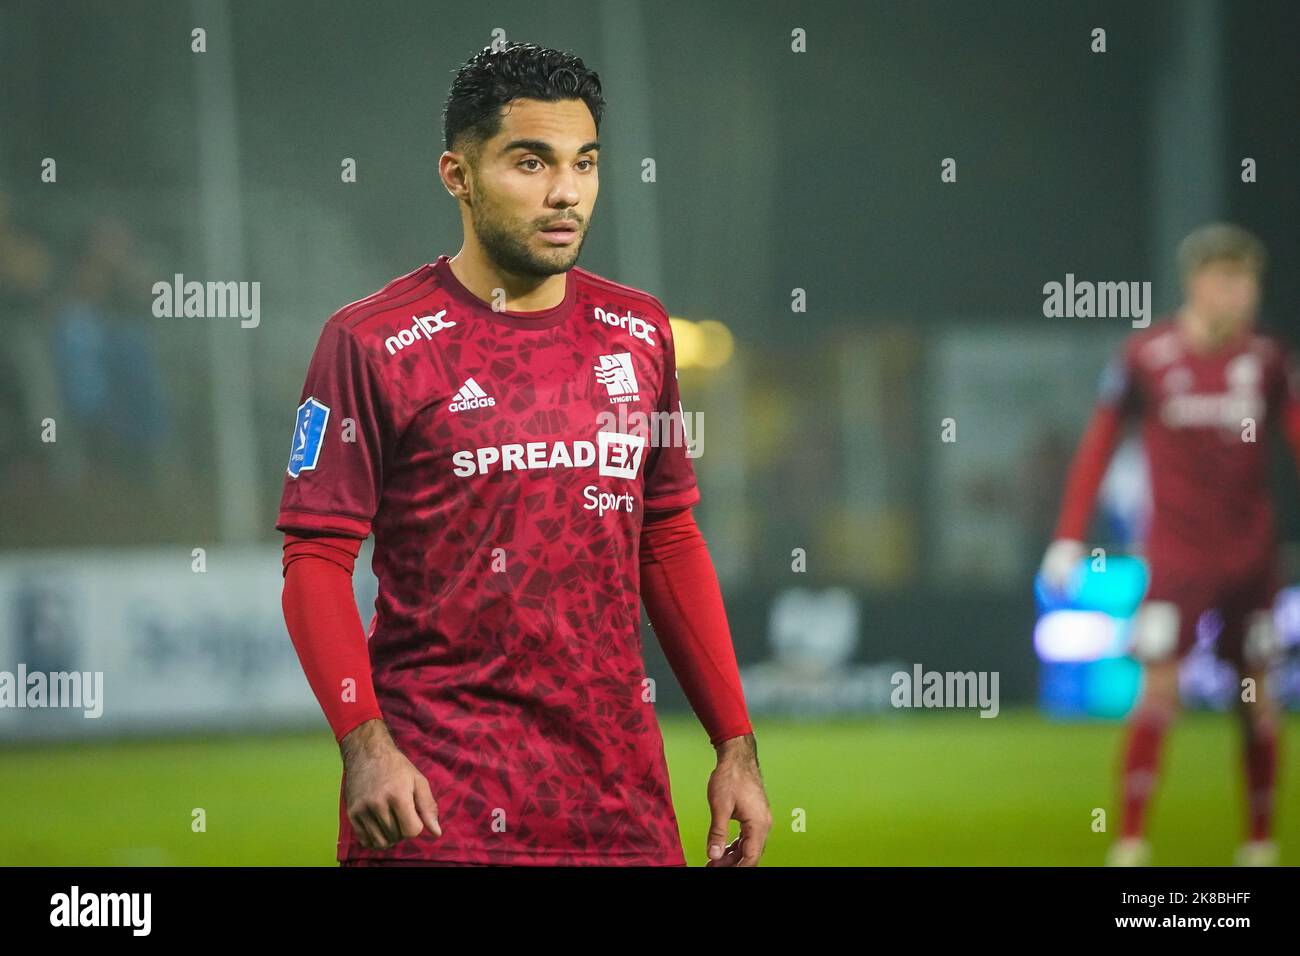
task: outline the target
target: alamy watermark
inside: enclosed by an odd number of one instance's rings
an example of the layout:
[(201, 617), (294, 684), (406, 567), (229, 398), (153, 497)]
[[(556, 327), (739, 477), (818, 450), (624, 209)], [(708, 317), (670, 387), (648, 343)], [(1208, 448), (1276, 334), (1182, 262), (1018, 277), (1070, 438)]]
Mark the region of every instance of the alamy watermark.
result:
[(51, 910), (49, 920), (52, 927), (118, 927), (131, 929), (134, 936), (148, 936), (151, 931), (151, 914), (152, 894), (148, 892), (83, 892), (78, 885), (72, 885), (68, 893), (56, 893), (50, 898)]
[(151, 289), (154, 296), (153, 315), (160, 318), (196, 317), (201, 318), (240, 318), (242, 328), (256, 328), (260, 322), (260, 282), (186, 281), (180, 273), (174, 275), (172, 282), (161, 281), (154, 283)]
[(1044, 317), (1089, 318), (1130, 318), (1133, 328), (1145, 328), (1150, 325), (1152, 304), (1151, 281), (1109, 282), (1076, 281), (1073, 273), (1067, 273), (1064, 283), (1055, 281), (1048, 282), (1043, 287), (1044, 302), (1043, 313)]
[(913, 664), (912, 671), (897, 671), (890, 677), (893, 690), (890, 696), (891, 704), (896, 708), (957, 708), (980, 707), (980, 717), (989, 718), (997, 717), (999, 710), (999, 672), (978, 671), (952, 672), (924, 671), (921, 663)]
[(647, 413), (637, 409), (629, 411), (627, 405), (618, 405), (597, 414), (598, 429), (602, 431), (636, 435), (647, 439), (649, 447), (685, 447), (687, 457), (697, 458), (703, 455), (704, 432), (702, 412), (685, 413), (679, 402), (678, 410), (674, 412), (658, 410)]
[(102, 717), (104, 700), (103, 687), (103, 672), (58, 671), (54, 672), (28, 671), (25, 663), (19, 663), (16, 672), (0, 671), (0, 708), (27, 709), (82, 709), (84, 718), (93, 719)]

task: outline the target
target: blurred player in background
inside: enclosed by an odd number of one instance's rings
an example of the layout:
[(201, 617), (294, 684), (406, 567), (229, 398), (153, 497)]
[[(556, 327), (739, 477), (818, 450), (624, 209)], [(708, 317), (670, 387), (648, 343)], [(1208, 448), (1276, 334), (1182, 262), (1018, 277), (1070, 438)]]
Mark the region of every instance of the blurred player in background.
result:
[(1192, 232), (1179, 247), (1185, 301), (1175, 314), (1133, 335), (1105, 372), (1099, 402), (1073, 461), (1054, 538), (1040, 569), (1046, 585), (1064, 592), (1087, 549), (1083, 542), (1099, 485), (1126, 422), (1138, 422), (1151, 477), (1152, 514), (1144, 548), (1151, 575), (1148, 591), (1135, 616), (1131, 652), (1143, 664), (1143, 688), (1129, 722), (1122, 772), (1122, 828), (1107, 857), (1110, 865), (1144, 865), (1150, 858), (1143, 825), (1158, 773), (1160, 746), (1178, 706), (1179, 662), (1193, 646), (1201, 613), (1216, 608), (1222, 621), (1215, 652), (1254, 686), (1243, 688), (1239, 700), (1247, 810), (1247, 836), (1236, 857), (1240, 865), (1276, 863), (1277, 849), (1270, 835), (1278, 757), (1279, 709), (1267, 681), (1278, 650), (1271, 609), (1279, 584), (1272, 503), (1267, 488), (1266, 426), (1277, 421), (1300, 459), (1300, 388), (1295, 367), (1278, 342), (1254, 329), (1266, 252), (1259, 239), (1231, 224), (1212, 224)]
[[(670, 322), (658, 298), (576, 267), (597, 198), (598, 129), (604, 105), (599, 80), (577, 57), (525, 43), (478, 53), (457, 74), (447, 101), (439, 175), (460, 209), (464, 245), (337, 312), (325, 325), (307, 372), (277, 524), (284, 533), (284, 610), (291, 638), (344, 756), (338, 859), (344, 863), (685, 865), (651, 687), (641, 658), (640, 602), (718, 755), (709, 783), (709, 866), (756, 864), (771, 824), (717, 576), (690, 508), (700, 497), (684, 437)], [(360, 541), (373, 531), (379, 594), (367, 642), (351, 587)], [(740, 820), (740, 838), (726, 845), (730, 819)], [(652, 431), (645, 423), (668, 418), (674, 427)]]

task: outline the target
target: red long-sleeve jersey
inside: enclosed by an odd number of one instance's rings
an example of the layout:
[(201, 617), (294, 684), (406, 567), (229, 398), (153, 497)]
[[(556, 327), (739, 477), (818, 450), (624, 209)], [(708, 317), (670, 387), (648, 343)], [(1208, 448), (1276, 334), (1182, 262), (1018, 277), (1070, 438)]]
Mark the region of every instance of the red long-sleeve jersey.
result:
[(1165, 320), (1131, 337), (1105, 372), (1099, 401), (1071, 465), (1055, 537), (1084, 540), (1098, 489), (1125, 422), (1138, 422), (1151, 478), (1152, 515), (1145, 548), (1149, 562), (1162, 568), (1199, 569), (1213, 564), (1226, 574), (1252, 572), (1271, 564), (1275, 548), (1273, 507), (1267, 488), (1267, 432), (1272, 422), (1279, 422), (1300, 464), (1300, 377), (1281, 345), (1271, 337), (1251, 330), (1213, 353), (1200, 353), (1190, 348), (1177, 322)]
[[(647, 613), (670, 665), (713, 744), (752, 732), (720, 587), (705, 541), (690, 509), (653, 515), (643, 526), (641, 538), (642, 596)], [(375, 697), (364, 631), (352, 589), (352, 577), (361, 539), (327, 536), (285, 535), (283, 562), (285, 580), (282, 601), (288, 629), (309, 682), (338, 742), (363, 722), (383, 717)]]
[[(341, 670), (313, 677), (329, 714), (344, 682), (357, 675), (330, 726), (338, 733), (379, 711), (402, 753), (428, 778), (439, 803), (442, 837), (422, 836), (379, 851), (361, 846), (341, 812), (339, 858), (421, 859), (476, 863), (678, 864), (684, 862), (654, 701), (641, 653), (641, 603), (662, 619), (671, 603), (704, 602), (699, 549), (640, 544), (655, 515), (687, 509), (701, 500), (684, 434), (671, 322), (657, 298), (575, 267), (565, 274), (565, 295), (555, 307), (528, 313), (495, 309), (464, 287), (443, 255), (334, 314), (322, 329), (301, 396), (276, 528), (289, 535), (362, 539), (374, 533), (378, 598), (366, 645), (373, 702), (359, 678), (367, 669), (355, 654)], [(298, 573), (331, 561), (321, 556), (293, 559), (286, 570), (286, 616), (300, 615), (301, 649), (341, 653), (343, 636), (313, 639), (315, 585), (301, 585)], [(682, 646), (669, 657), (687, 668), (683, 683), (708, 715), (710, 683), (738, 702), (730, 677), (697, 682), (689, 655), (704, 650), (703, 667), (722, 660), (710, 651), (719, 630), (688, 614)], [(325, 570), (332, 596), (323, 610), (357, 633), (341, 592), (342, 575)], [(748, 728), (729, 707), (719, 707), (710, 735)]]

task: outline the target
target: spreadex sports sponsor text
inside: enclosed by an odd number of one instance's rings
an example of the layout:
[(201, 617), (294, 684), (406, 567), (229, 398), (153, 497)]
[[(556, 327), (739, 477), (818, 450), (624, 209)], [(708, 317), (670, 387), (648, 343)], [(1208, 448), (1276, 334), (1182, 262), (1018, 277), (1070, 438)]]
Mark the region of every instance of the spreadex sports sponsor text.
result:
[(597, 465), (600, 475), (633, 479), (637, 476), (646, 442), (645, 436), (599, 431), (596, 443), (585, 440), (570, 441), (511, 443), (457, 451), (452, 455), (453, 471), (459, 478), (486, 474), (495, 469), (503, 471), (560, 468), (579, 468)]

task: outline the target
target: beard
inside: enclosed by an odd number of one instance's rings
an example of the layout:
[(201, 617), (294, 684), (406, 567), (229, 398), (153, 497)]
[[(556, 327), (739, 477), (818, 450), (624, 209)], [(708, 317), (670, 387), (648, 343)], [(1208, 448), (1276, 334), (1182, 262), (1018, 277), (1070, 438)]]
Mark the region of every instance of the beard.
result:
[(586, 221), (578, 220), (579, 234), (572, 245), (539, 250), (534, 245), (538, 227), (545, 224), (515, 219), (497, 208), (490, 195), (480, 187), (477, 200), (470, 208), (472, 226), (479, 242), (489, 259), (504, 273), (542, 278), (566, 272), (576, 264), (586, 237)]

